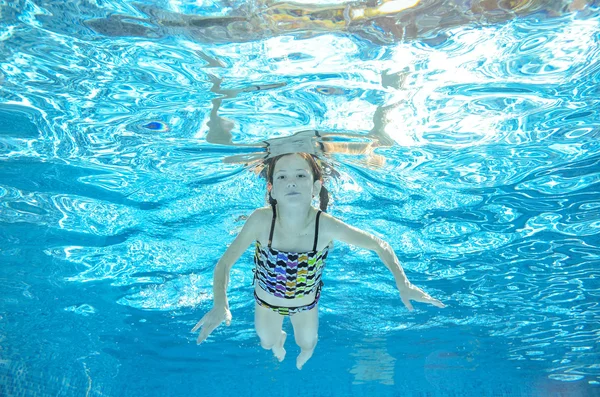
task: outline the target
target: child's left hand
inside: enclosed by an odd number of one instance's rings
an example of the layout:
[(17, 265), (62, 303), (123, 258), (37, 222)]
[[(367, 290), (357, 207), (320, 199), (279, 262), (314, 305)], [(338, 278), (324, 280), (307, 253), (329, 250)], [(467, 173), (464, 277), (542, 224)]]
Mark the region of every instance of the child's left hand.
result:
[(436, 299), (431, 297), (431, 296), (412, 284), (408, 283), (407, 285), (397, 286), (400, 292), (400, 296), (402, 301), (409, 311), (413, 311), (414, 309), (410, 301), (413, 300), (419, 302), (427, 303), (442, 308), (446, 307), (442, 302)]

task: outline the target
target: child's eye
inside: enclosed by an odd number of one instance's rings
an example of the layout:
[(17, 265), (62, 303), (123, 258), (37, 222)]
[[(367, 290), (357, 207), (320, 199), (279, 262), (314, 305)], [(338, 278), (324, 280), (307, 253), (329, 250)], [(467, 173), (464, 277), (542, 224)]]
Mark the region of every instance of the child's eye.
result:
[(298, 174), (298, 176), (302, 178), (306, 177), (306, 175), (302, 174)]
[(278, 179), (283, 179), (286, 177), (283, 175), (281, 175), (276, 178)]

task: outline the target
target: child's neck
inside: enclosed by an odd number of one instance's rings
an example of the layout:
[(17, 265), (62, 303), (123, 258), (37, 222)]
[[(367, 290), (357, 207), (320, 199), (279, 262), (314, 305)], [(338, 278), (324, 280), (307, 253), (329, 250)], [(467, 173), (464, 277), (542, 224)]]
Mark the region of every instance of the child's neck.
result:
[(312, 206), (302, 207), (283, 207), (277, 204), (277, 224), (284, 230), (291, 232), (295, 230), (300, 231), (304, 229), (312, 220)]

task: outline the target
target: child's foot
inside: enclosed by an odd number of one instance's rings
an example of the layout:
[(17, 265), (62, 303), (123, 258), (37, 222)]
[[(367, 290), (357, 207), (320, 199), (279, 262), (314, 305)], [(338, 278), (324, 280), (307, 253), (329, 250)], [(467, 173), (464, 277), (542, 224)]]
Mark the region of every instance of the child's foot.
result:
[(300, 354), (298, 355), (297, 359), (297, 363), (296, 363), (298, 370), (301, 370), (304, 364), (312, 357), (314, 350), (314, 348), (308, 351), (302, 350)]
[(283, 348), (287, 335), (284, 331), (282, 331), (280, 340), (272, 349), (273, 353), (280, 363), (284, 360), (286, 353), (285, 349)]

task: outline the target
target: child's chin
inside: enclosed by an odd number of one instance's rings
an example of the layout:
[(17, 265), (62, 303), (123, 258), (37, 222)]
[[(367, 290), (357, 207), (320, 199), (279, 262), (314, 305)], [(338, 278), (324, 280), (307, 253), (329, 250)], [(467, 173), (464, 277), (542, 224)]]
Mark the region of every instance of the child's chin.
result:
[(291, 196), (286, 196), (283, 201), (283, 202), (291, 204), (300, 204), (305, 202), (306, 201), (304, 197), (301, 195), (295, 195)]

